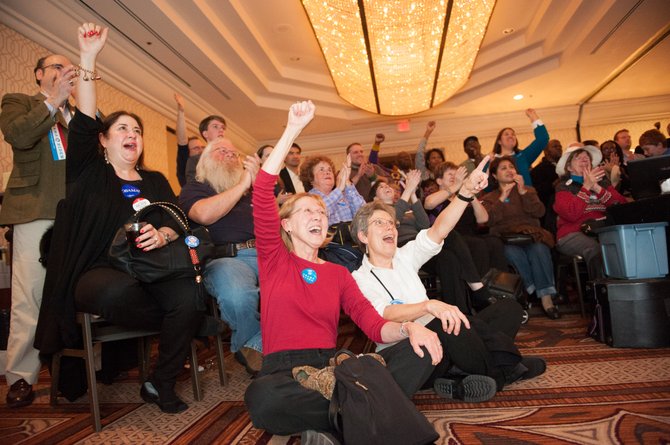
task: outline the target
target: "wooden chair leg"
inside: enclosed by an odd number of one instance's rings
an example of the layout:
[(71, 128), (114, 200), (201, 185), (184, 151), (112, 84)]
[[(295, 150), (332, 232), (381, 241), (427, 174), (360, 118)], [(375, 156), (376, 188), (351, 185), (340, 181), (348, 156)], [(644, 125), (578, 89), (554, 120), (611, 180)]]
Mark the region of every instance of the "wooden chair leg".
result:
[(84, 313), (82, 326), (85, 356), (84, 356), (88, 382), (88, 387), (89, 401), (94, 428), (96, 432), (100, 432), (102, 428), (101, 423), (100, 412), (95, 371), (95, 347), (101, 347), (98, 342), (94, 348), (92, 340), (91, 321), (91, 314)]
[(228, 378), (225, 371), (224, 352), (223, 346), (223, 342), (221, 334), (217, 334), (215, 338), (215, 343), (218, 368), (220, 384), (221, 386), (225, 386), (228, 382)]
[(198, 368), (199, 368), (199, 364), (197, 354), (197, 345), (196, 340), (191, 340), (191, 355), (190, 359), (191, 365), (191, 376), (194, 398), (197, 402), (202, 400), (202, 389), (200, 383)]
[(58, 404), (58, 399), (57, 395), (59, 378), (60, 372), (60, 365), (62, 354), (59, 352), (54, 354), (52, 358), (51, 369), (51, 374), (50, 397), (50, 405), (54, 406)]

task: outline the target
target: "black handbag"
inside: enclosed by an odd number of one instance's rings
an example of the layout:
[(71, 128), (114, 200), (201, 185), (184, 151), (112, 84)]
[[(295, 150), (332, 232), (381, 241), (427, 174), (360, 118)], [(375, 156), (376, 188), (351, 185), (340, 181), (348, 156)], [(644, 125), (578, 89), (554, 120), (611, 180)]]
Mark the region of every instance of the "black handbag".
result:
[(532, 244), (534, 240), (533, 236), (529, 234), (508, 232), (500, 233), (500, 237), (505, 244), (509, 245), (513, 245), (520, 246)]
[(378, 361), (370, 355), (357, 356), (347, 350), (339, 350), (335, 356), (335, 362), (339, 354), (346, 354), (351, 357), (341, 362), (334, 370), (336, 382), (329, 410), (330, 421), (337, 431), (343, 435), (344, 443), (351, 445), (362, 444), (407, 445), (432, 443), (440, 437), (431, 424), (402, 391), (386, 368)]
[(166, 212), (178, 225), (181, 231), (181, 237), (161, 248), (152, 250), (146, 252), (131, 245), (127, 242), (124, 226), (118, 230), (109, 249), (108, 256), (111, 264), (118, 269), (127, 273), (139, 281), (149, 283), (179, 278), (194, 278), (197, 284), (202, 281), (202, 267), (207, 259), (212, 257), (215, 249), (208, 231), (205, 227), (190, 228), (187, 217), (177, 205), (169, 202), (154, 202), (139, 210), (129, 219), (129, 223), (141, 221), (142, 217), (150, 211), (159, 210)]

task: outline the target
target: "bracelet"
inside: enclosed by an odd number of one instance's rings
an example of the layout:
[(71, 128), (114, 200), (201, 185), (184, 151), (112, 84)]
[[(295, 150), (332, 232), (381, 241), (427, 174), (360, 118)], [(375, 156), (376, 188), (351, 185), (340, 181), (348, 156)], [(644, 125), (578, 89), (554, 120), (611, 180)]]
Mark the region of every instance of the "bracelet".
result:
[(469, 203), (473, 201), (475, 197), (473, 196), (468, 198), (459, 193), (456, 194), (457, 198), (465, 202), (467, 202)]
[[(79, 77), (80, 71), (84, 72), (83, 78), (81, 78), (85, 81), (90, 81), (88, 80), (95, 81), (100, 80), (102, 79), (96, 71), (89, 70), (85, 69), (79, 65), (77, 65), (77, 67), (75, 71), (75, 77)], [(90, 77), (89, 79), (89, 75), (90, 73)]]
[(169, 244), (171, 242), (171, 238), (169, 234), (165, 231), (159, 231), (159, 233), (161, 233), (164, 238), (164, 239), (166, 242), (166, 244)]
[(400, 335), (404, 338), (410, 337), (409, 336), (409, 334), (405, 327), (406, 324), (410, 322), (407, 321), (405, 321), (401, 323), (400, 328)]

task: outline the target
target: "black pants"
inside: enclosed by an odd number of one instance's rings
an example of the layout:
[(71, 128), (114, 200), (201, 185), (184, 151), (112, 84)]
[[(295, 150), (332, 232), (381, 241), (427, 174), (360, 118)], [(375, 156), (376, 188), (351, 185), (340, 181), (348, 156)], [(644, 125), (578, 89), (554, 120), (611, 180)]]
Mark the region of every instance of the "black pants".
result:
[(443, 330), (441, 320), (437, 319), (430, 322), (426, 327), (436, 333), (442, 342), (445, 353), (445, 357), (425, 383), (424, 387), (430, 387), (436, 378), (443, 377), (453, 364), (467, 374), (473, 374), (486, 375), (496, 380), (498, 391), (503, 388), (505, 381), (505, 374), (513, 369), (521, 361), (521, 355), (514, 342), (515, 337), (520, 327), (522, 318), (522, 307), (514, 300), (506, 299), (488, 307), (473, 317), (468, 317), (471, 327), (470, 329), (461, 328), (459, 335), (448, 334)]
[(168, 400), (173, 395), (176, 379), (182, 368), (190, 349), (190, 343), (200, 325), (204, 313), (197, 308), (198, 304), (195, 294), (195, 285), (193, 279), (187, 278), (148, 284), (139, 282), (123, 272), (110, 268), (97, 268), (84, 273), (79, 280), (75, 292), (75, 299), (77, 310), (100, 315), (112, 323), (133, 328), (140, 328), (160, 331), (158, 363), (154, 371), (152, 379), (160, 393), (163, 400)]
[(501, 271), (508, 271), (508, 262), (504, 254), (504, 245), (502, 241), (499, 237), (492, 235), (463, 235), (463, 238), (468, 246), (475, 264), (481, 276), (485, 275), (491, 268), (495, 268)]
[[(328, 416), (330, 402), (318, 392), (305, 388), (293, 379), (291, 372), (293, 367), (306, 365), (322, 368), (328, 365), (328, 360), (335, 355), (335, 349), (309, 349), (273, 353), (265, 356), (262, 370), (249, 386), (245, 394), (245, 403), (255, 427), (264, 429), (272, 434), (287, 435), (307, 430), (332, 431)], [(391, 347), (384, 349), (380, 353), (387, 362), (387, 368), (399, 386), (408, 397), (418, 390), (434, 370), (430, 356), (424, 347), (424, 358), (417, 357), (408, 340), (404, 340)]]
[(445, 240), (442, 250), (427, 262), (422, 268), (437, 275), (440, 280), (440, 299), (446, 303), (456, 306), (465, 314), (470, 313), (468, 301), (468, 283), (481, 282), (482, 277), (475, 264), (467, 244), (461, 235), (453, 229)]

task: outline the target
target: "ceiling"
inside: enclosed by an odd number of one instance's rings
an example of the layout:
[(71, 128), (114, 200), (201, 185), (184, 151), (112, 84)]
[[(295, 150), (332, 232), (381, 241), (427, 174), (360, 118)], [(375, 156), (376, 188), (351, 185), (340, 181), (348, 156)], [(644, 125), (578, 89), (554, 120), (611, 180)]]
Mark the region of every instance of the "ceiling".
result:
[[(338, 96), (300, 0), (0, 0), (0, 21), (54, 52), (60, 52), (76, 60), (75, 28), (83, 21), (102, 22), (111, 27), (110, 40), (99, 60), (100, 69), (109, 83), (169, 117), (174, 116), (173, 91), (179, 91), (187, 100), (187, 117), (192, 126), (207, 114), (221, 114), (228, 120), (230, 131), (251, 144), (275, 140), (282, 130), (288, 106), (297, 99), (312, 99), (317, 105), (317, 117), (304, 133), (327, 140), (393, 128), (401, 118), (380, 116), (356, 109)], [(548, 109), (575, 108), (624, 68), (630, 68), (591, 99), (591, 103), (670, 95), (670, 38), (670, 0), (498, 0), (470, 80), (456, 95), (439, 106), (410, 118), (414, 123), (434, 119), (483, 119), (528, 108)], [(514, 94), (524, 94), (524, 100), (513, 101)]]

